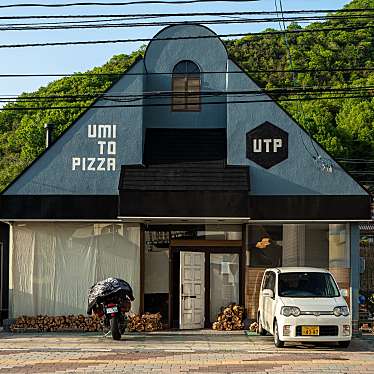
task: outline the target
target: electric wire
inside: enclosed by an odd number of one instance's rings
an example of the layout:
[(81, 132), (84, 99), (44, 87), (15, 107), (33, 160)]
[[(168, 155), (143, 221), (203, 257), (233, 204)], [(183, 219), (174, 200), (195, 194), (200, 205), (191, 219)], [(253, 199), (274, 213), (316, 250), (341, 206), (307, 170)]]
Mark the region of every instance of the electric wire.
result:
[(142, 0), (140, 1), (114, 2), (82, 2), (72, 3), (50, 4), (30, 3), (12, 4), (0, 5), (0, 8), (7, 8), (30, 7), (60, 8), (64, 7), (87, 6), (118, 6), (141, 5), (148, 5), (152, 4), (167, 5), (196, 4), (199, 3), (216, 3), (229, 2), (242, 3), (260, 1), (258, 0), (175, 0), (171, 1), (165, 0)]
[(143, 99), (141, 98), (150, 99), (185, 97), (197, 97), (201, 98), (208, 97), (231, 97), (229, 96), (244, 97), (250, 95), (254, 95), (258, 96), (262, 95), (279, 96), (280, 98), (285, 95), (302, 96), (325, 93), (331, 93), (343, 95), (350, 95), (360, 93), (363, 95), (365, 90), (368, 98), (374, 98), (374, 86), (364, 86), (360, 87), (356, 86), (354, 87), (338, 88), (330, 87), (288, 88), (265, 90), (247, 90), (225, 91), (202, 91), (198, 93), (189, 93), (174, 91), (156, 91), (137, 93), (117, 93), (99, 92), (87, 94), (65, 95), (37, 95), (27, 94), (23, 96), (9, 95), (0, 95), (0, 102), (33, 102), (43, 100), (81, 99), (87, 99), (102, 98), (108, 100)]
[[(374, 68), (366, 67), (353, 67), (351, 68), (341, 68), (319, 69), (276, 69), (272, 70), (260, 69), (246, 69), (243, 71), (203, 71), (201, 75), (220, 74), (236, 74), (255, 73), (259, 74), (286, 73), (315, 73), (326, 72), (335, 73), (339, 72), (343, 73), (348, 72), (370, 72), (374, 71)], [(0, 78), (18, 78), (41, 77), (69, 77), (92, 76), (137, 76), (172, 75), (174, 72), (150, 72), (146, 73), (138, 72), (140, 73), (122, 71), (124, 72), (114, 72), (100, 73), (88, 72), (66, 73), (56, 73), (34, 74), (0, 74)]]
[[(269, 16), (273, 15), (273, 17), (261, 18), (254, 18), (257, 20), (276, 20), (277, 12), (273, 12), (276, 14), (258, 14), (259, 12), (208, 12), (206, 13), (199, 12), (195, 13), (159, 13), (151, 14), (147, 13), (143, 14), (104, 15), (78, 16), (45, 16), (49, 19), (65, 18), (85, 18), (82, 20), (58, 21), (52, 22), (12, 23), (3, 24), (10, 26), (14, 25), (18, 26), (47, 25), (55, 25), (74, 24), (94, 22), (114, 21), (123, 20), (146, 19), (173, 18), (202, 17), (200, 16), (209, 17), (217, 16), (222, 17), (231, 17), (241, 19), (245, 19), (241, 16), (252, 16), (265, 15)], [(322, 20), (320, 19), (334, 20), (357, 19), (370, 17), (374, 14), (374, 9), (357, 14), (348, 13), (346, 14), (325, 14), (319, 15), (319, 12), (315, 15), (294, 14), (284, 18), (287, 20), (295, 20), (299, 19), (304, 20)], [(13, 19), (14, 18), (7, 17), (0, 17), (0, 20)], [(19, 20), (23, 19), (23, 17), (16, 17), (14, 19)], [(85, 19), (87, 18), (100, 18), (98, 19)], [(32, 17), (24, 17), (28, 19)]]
[(149, 38), (123, 39), (109, 40), (74, 41), (58, 42), (36, 43), (12, 44), (4, 44), (0, 45), (0, 49), (11, 48), (40, 47), (75, 45), (84, 45), (105, 44), (126, 43), (143, 42), (174, 41), (204, 39), (212, 39), (232, 37), (266, 36), (279, 35), (286, 33), (291, 35), (295, 35), (307, 33), (324, 33), (338, 31), (353, 31), (369, 29), (373, 29), (374, 25), (367, 25), (365, 26), (358, 26), (340, 27), (316, 29), (289, 30), (283, 31), (268, 31), (264, 32), (242, 33), (219, 34), (211, 35), (171, 37)]
[[(154, 107), (170, 107), (170, 103), (129, 104), (111, 105), (95, 105), (97, 104), (74, 106), (50, 106), (28, 107), (15, 106), (18, 103), (14, 103), (14, 106), (10, 106), (3, 107), (0, 111), (28, 111), (51, 110), (60, 110), (91, 109), (98, 109), (129, 108)], [(237, 104), (260, 103), (271, 103), (275, 101), (279, 102), (284, 101), (298, 101), (296, 100), (305, 101), (334, 100), (352, 98), (359, 98), (357, 99), (367, 98), (367, 96), (359, 95), (353, 95), (349, 96), (329, 96), (321, 97), (299, 98), (282, 98), (275, 100), (271, 98), (267, 99), (245, 100), (216, 101), (216, 102), (211, 101), (207, 102), (201, 102), (200, 105), (222, 105)]]
[(374, 159), (338, 159), (339, 161), (347, 163), (374, 163)]
[[(105, 23), (98, 24), (99, 21), (95, 20), (87, 21), (45, 23), (13, 24), (0, 24), (0, 31), (29, 31), (52, 30), (92, 29), (113, 28), (129, 28), (152, 27), (156, 27), (176, 25), (195, 24), (215, 25), (236, 24), (267, 23), (271, 23), (278, 22), (277, 18), (240, 18), (236, 17), (228, 20), (216, 19), (205, 19), (185, 21), (168, 21), (146, 22), (137, 22)], [(305, 17), (289, 17), (285, 19), (286, 22), (303, 23), (314, 21), (331, 20), (336, 20), (350, 22), (354, 20), (369, 21), (374, 19), (374, 15), (358, 15), (354, 16), (346, 17), (341, 16), (335, 17), (331, 16), (327, 17), (323, 16)], [(122, 19), (110, 19), (105, 22), (117, 22)], [(352, 23), (351, 27), (357, 27), (357, 23)], [(350, 25), (347, 23), (346, 27)]]
[[(235, 12), (189, 12), (167, 13), (155, 13), (113, 14), (84, 14), (76, 15), (78, 14), (62, 15), (38, 15), (16, 16), (0, 16), (0, 19), (46, 19), (89, 18), (132, 18), (134, 17), (143, 19), (148, 18), (177, 17), (202, 16), (231, 16), (254, 15), (276, 15), (280, 13), (275, 11), (239, 11)], [(354, 8), (350, 9), (324, 9), (316, 10), (318, 9), (302, 10), (284, 10), (283, 14), (320, 14), (331, 13), (346, 14), (362, 12), (369, 13), (374, 12), (374, 8)]]

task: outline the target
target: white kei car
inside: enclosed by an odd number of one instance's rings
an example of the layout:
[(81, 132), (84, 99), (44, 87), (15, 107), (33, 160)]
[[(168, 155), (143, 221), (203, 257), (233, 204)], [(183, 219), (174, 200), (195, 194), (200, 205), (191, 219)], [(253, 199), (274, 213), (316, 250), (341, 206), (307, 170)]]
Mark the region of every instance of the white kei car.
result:
[(337, 342), (340, 347), (348, 347), (351, 340), (351, 318), (349, 309), (345, 300), (333, 277), (329, 271), (317, 268), (299, 267), (281, 267), (266, 270), (263, 276), (259, 299), (258, 322), (258, 331), (263, 336), (268, 332), (274, 336), (274, 343), (276, 347), (283, 347), (285, 342)]

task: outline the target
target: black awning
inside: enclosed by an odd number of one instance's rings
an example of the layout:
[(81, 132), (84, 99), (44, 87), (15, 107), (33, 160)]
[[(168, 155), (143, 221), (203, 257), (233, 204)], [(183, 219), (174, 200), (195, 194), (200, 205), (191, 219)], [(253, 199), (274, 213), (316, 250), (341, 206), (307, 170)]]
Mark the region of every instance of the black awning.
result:
[(186, 218), (190, 217), (199, 218), (248, 218), (247, 211), (248, 192), (240, 191), (236, 192), (222, 191), (121, 191), (119, 201), (119, 217), (141, 217), (145, 218), (150, 217), (167, 217)]
[(220, 160), (203, 163), (189, 163), (154, 165), (146, 167), (122, 167), (119, 189), (119, 216), (128, 217), (132, 216), (139, 217), (247, 217), (247, 204), (249, 189), (249, 175), (247, 167), (237, 167), (225, 166)]
[(226, 129), (147, 129), (144, 156), (145, 166), (122, 166), (119, 187), (120, 202), (119, 207), (119, 216), (129, 217), (247, 217), (247, 203), (249, 188), (249, 168), (245, 166), (226, 166)]
[(210, 161), (210, 162), (151, 165), (146, 167), (138, 166), (122, 166), (119, 189), (121, 194), (127, 191), (219, 191), (223, 192), (230, 191), (245, 191), (247, 194), (249, 190), (249, 167), (226, 166), (220, 161)]

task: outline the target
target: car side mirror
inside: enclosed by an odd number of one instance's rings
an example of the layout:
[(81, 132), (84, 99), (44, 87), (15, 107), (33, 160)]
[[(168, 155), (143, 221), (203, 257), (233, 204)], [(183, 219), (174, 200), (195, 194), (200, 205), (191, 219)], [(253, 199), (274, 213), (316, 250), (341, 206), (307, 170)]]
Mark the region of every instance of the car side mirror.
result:
[(341, 296), (344, 297), (348, 297), (348, 290), (344, 288), (345, 289), (340, 289)]
[(270, 289), (264, 289), (262, 292), (262, 296), (265, 297), (274, 298), (274, 292)]

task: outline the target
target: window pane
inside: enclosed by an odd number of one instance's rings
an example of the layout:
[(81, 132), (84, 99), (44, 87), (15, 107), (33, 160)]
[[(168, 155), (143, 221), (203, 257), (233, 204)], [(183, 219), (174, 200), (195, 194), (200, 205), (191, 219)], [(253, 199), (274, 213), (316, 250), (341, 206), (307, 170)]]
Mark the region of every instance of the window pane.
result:
[(187, 61), (184, 61), (180, 62), (176, 65), (175, 66), (173, 70), (173, 73), (178, 74), (186, 74), (187, 70)]
[(189, 74), (194, 74), (192, 73), (199, 74), (200, 72), (200, 70), (198, 66), (194, 63), (190, 61), (187, 61), (187, 65), (186, 67), (187, 71), (185, 71)]
[(339, 296), (339, 292), (335, 283), (330, 274), (326, 273), (312, 272), (294, 272), (290, 273), (283, 273), (279, 274), (279, 281), (278, 290), (279, 296), (286, 297), (299, 297), (303, 298), (314, 297), (322, 297), (331, 298)]
[(178, 63), (173, 70), (173, 82), (172, 86), (173, 94), (173, 110), (188, 111), (200, 111), (200, 69), (194, 62), (185, 60)]
[(251, 225), (249, 228), (249, 237), (248, 248), (250, 252), (250, 265), (254, 267), (261, 267), (268, 268), (277, 267), (282, 265), (282, 226), (272, 225), (267, 226)]
[(200, 78), (188, 77), (187, 82), (187, 87), (189, 95), (187, 97), (187, 109), (192, 110), (196, 110), (196, 111), (200, 110)]
[(175, 74), (193, 74), (198, 75), (200, 74), (200, 70), (198, 66), (193, 62), (192, 61), (184, 60), (186, 61), (182, 61), (175, 65), (173, 72)]
[(177, 95), (178, 93), (180, 94), (184, 93), (186, 90), (186, 82), (185, 78), (175, 77), (173, 79), (173, 93), (175, 93), (175, 96), (179, 96)]
[(217, 316), (220, 312), (222, 307), (225, 307), (231, 303), (239, 303), (239, 254), (210, 254), (210, 295), (211, 303), (210, 318), (211, 322), (215, 321)]
[(185, 94), (186, 90), (186, 82), (185, 78), (178, 77), (174, 77), (173, 80), (173, 110), (184, 110), (186, 105), (186, 98)]

